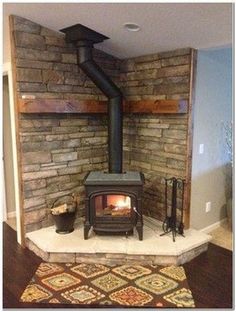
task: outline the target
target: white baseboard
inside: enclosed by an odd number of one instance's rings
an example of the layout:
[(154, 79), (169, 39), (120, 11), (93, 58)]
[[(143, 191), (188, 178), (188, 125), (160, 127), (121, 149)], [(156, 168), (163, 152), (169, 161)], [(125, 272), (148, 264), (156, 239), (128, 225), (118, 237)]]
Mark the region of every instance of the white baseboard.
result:
[(200, 231), (207, 234), (221, 226), (223, 223), (227, 221), (227, 218), (225, 218), (221, 220), (202, 229)]
[(16, 212), (14, 211), (10, 212), (8, 212), (7, 215), (7, 219), (14, 218), (16, 217)]

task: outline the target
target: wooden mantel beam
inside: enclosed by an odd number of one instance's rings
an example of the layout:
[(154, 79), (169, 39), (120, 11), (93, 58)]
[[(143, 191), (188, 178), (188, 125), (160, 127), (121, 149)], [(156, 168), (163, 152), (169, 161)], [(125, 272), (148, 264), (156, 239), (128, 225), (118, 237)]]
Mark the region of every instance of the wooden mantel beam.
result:
[[(103, 113), (107, 113), (107, 101), (85, 100), (81, 100), (77, 101), (75, 100), (69, 101), (71, 100), (39, 99), (19, 99), (18, 104), (19, 112), (22, 113), (77, 113), (86, 114)], [(132, 113), (167, 114), (176, 114), (187, 113), (188, 109), (188, 100), (142, 100), (140, 101), (124, 101), (123, 105), (123, 109), (124, 113)]]
[(152, 114), (161, 113), (169, 114), (174, 113), (178, 114), (181, 113), (187, 113), (188, 107), (188, 105), (187, 100), (142, 100), (140, 101), (127, 101), (125, 107), (126, 108), (128, 108), (128, 113), (148, 113)]

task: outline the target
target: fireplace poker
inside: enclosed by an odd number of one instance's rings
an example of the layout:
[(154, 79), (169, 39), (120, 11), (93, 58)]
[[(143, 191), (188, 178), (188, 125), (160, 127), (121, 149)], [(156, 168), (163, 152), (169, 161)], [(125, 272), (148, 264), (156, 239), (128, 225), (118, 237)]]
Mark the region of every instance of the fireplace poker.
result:
[[(184, 226), (183, 221), (183, 196), (184, 188), (183, 186), (182, 197), (182, 198), (181, 220), (177, 230), (177, 217), (176, 213), (177, 209), (177, 186), (178, 188), (180, 181), (183, 185), (185, 180), (177, 179), (173, 177), (169, 179), (165, 179), (165, 201), (166, 213), (166, 217), (163, 223), (163, 230), (164, 232), (159, 236), (163, 236), (171, 232), (173, 238), (173, 242), (175, 242), (175, 238), (177, 233), (183, 236), (184, 238), (183, 230)], [(168, 207), (167, 200), (168, 190), (167, 192), (168, 185), (168, 181), (170, 181), (172, 186), (171, 210), (171, 214), (172, 215), (168, 216)]]

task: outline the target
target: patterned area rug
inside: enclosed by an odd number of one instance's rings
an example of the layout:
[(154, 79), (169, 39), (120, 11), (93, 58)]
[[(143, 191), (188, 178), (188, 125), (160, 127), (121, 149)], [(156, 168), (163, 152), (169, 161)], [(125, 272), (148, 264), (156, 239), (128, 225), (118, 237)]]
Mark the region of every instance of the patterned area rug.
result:
[(53, 303), (74, 304), (107, 306), (154, 307), (194, 307), (194, 301), (186, 279), (185, 271), (183, 267), (169, 266), (170, 267), (133, 265), (108, 266), (97, 264), (77, 263), (73, 264), (69, 263), (64, 264), (60, 263), (41, 263), (31, 281), (24, 291), (21, 297), (21, 302)]

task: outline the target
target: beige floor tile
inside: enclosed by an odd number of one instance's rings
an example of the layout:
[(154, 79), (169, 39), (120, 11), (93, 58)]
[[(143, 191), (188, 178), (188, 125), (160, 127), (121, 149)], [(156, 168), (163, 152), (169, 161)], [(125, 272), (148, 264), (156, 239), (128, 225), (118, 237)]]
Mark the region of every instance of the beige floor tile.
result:
[(139, 241), (136, 230), (134, 231), (134, 235), (127, 238), (124, 236), (103, 236), (95, 235), (91, 230), (88, 241), (83, 239), (83, 223), (79, 222), (76, 224), (74, 232), (64, 235), (56, 233), (54, 226), (41, 229), (27, 234), (27, 237), (36, 245), (40, 248), (49, 252), (82, 253), (89, 253), (93, 252), (100, 253), (111, 253), (132, 254), (176, 256), (185, 252), (192, 248), (195, 248), (210, 241), (211, 237), (208, 235), (192, 229), (187, 230), (185, 234), (185, 238), (178, 235), (176, 238), (176, 242), (173, 242), (171, 233), (161, 237), (162, 230), (160, 223), (156, 223), (154, 219), (148, 221), (145, 217), (144, 225), (143, 241)]
[(16, 218), (11, 218), (6, 221), (6, 222), (10, 227), (16, 231)]
[(222, 224), (216, 229), (209, 233), (212, 237), (212, 241), (210, 241), (214, 244), (230, 250), (233, 250), (233, 234), (227, 222), (225, 222)]

